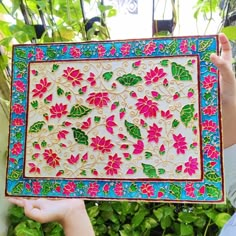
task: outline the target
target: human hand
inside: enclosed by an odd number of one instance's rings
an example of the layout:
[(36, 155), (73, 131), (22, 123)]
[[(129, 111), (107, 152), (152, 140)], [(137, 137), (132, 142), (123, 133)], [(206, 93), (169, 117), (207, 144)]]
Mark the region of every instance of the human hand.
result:
[(224, 147), (226, 148), (236, 143), (236, 83), (235, 76), (232, 69), (232, 51), (231, 46), (229, 41), (225, 35), (221, 33), (219, 36), (219, 41), (221, 46), (222, 52), (220, 57), (214, 54), (211, 55), (211, 61), (216, 65), (219, 70), (220, 74), (220, 85), (221, 91), (222, 107), (223, 129), (223, 133)]

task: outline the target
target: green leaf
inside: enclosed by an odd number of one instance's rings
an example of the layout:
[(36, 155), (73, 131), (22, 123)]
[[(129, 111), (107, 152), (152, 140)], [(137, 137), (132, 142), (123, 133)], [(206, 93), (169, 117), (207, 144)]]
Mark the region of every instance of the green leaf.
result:
[(211, 170), (212, 171), (207, 171), (205, 174), (205, 178), (210, 181), (215, 182), (221, 182), (222, 179), (221, 178), (215, 171)]
[(156, 169), (153, 165), (147, 164), (142, 163), (143, 171), (144, 174), (150, 178), (158, 178), (159, 176), (157, 174)]
[(35, 221), (30, 220), (26, 220), (26, 221), (21, 222), (16, 226), (14, 232), (15, 230), (15, 235), (20, 236), (24, 235), (25, 236), (42, 236), (42, 231), (41, 224)]
[(176, 128), (179, 124), (180, 122), (178, 120), (174, 119), (172, 123), (172, 128)]
[(15, 194), (21, 194), (23, 192), (24, 184), (23, 182), (18, 182), (14, 187), (12, 190), (12, 193)]
[(59, 67), (59, 65), (57, 64), (53, 64), (52, 71), (53, 72), (55, 72)]
[(149, 211), (145, 208), (143, 207), (142, 206), (134, 216), (131, 221), (132, 227), (135, 228), (139, 226), (140, 226), (140, 225), (143, 221), (146, 215), (148, 215)]
[(18, 71), (22, 71), (26, 70), (27, 66), (27, 63), (23, 61), (19, 61), (15, 62), (16, 67), (20, 70)]
[(198, 218), (198, 217), (193, 214), (189, 212), (180, 212), (178, 215), (179, 218), (181, 222), (186, 223), (184, 224), (189, 224), (196, 221)]
[(203, 61), (210, 62), (211, 60), (210, 61), (210, 56), (212, 53), (216, 53), (213, 51), (205, 51), (207, 52), (203, 52), (203, 54), (201, 56), (201, 60)]
[(212, 44), (213, 40), (214, 39), (209, 39), (205, 40), (199, 40), (199, 52), (203, 52), (203, 51), (207, 50), (208, 47)]
[(145, 152), (145, 157), (146, 159), (150, 159), (152, 157), (152, 153), (150, 152)]
[(177, 40), (172, 40), (167, 46), (166, 44), (165, 51), (171, 55), (175, 54), (177, 50), (178, 44)]
[(32, 126), (31, 124), (29, 131), (31, 133), (38, 133), (42, 128), (45, 123), (44, 121), (39, 121), (35, 122)]
[(19, 180), (22, 175), (22, 170), (14, 170), (8, 175), (8, 179), (11, 180)]
[(188, 70), (183, 66), (179, 64), (175, 63), (177, 62), (172, 62), (171, 64), (171, 68), (172, 74), (175, 80), (186, 81), (192, 81), (192, 77)]
[(222, 228), (228, 221), (231, 217), (231, 215), (227, 213), (221, 213), (217, 214), (217, 215), (215, 219), (215, 223), (218, 227)]
[(171, 217), (169, 216), (165, 217), (164, 216), (161, 220), (161, 226), (163, 230), (164, 228), (164, 230), (170, 227), (172, 223)]
[(50, 182), (44, 182), (42, 186), (42, 193), (43, 195), (47, 195), (51, 190), (52, 192), (53, 186)]
[(165, 60), (161, 60), (160, 63), (162, 66), (168, 66), (169, 60), (167, 59)]
[(129, 134), (133, 137), (138, 139), (142, 139), (141, 134), (139, 127), (131, 123), (129, 123), (126, 119), (125, 121), (125, 127), (126, 127)]
[(205, 92), (203, 96), (206, 101), (210, 101), (212, 99), (212, 95), (211, 92), (206, 92), (206, 94)]
[(193, 119), (194, 115), (195, 107), (194, 109), (194, 104), (187, 104), (189, 105), (185, 105), (182, 109), (180, 113), (180, 117), (182, 122), (183, 122), (186, 127), (188, 126), (189, 122)]
[(92, 109), (86, 107), (82, 105), (77, 104), (75, 105), (71, 108), (70, 113), (68, 116), (69, 117), (76, 118), (80, 118), (88, 114)]
[(64, 90), (58, 86), (57, 89), (57, 95), (60, 96), (64, 94)]
[(170, 185), (169, 192), (170, 190), (170, 194), (171, 194), (177, 198), (178, 199), (180, 199), (181, 195), (181, 187), (178, 185), (171, 183)]
[(219, 199), (219, 198), (221, 195), (221, 190), (217, 187), (214, 185), (212, 185), (206, 184), (206, 190), (207, 196)]
[(228, 26), (221, 29), (222, 34), (223, 33), (227, 36), (229, 40), (235, 41), (236, 39), (236, 26)]
[(46, 54), (50, 59), (54, 59), (57, 55), (56, 51), (54, 49), (50, 48), (48, 48), (46, 52)]
[(113, 74), (112, 70), (111, 72), (105, 72), (103, 75), (104, 80), (108, 81), (112, 78)]
[(90, 218), (94, 218), (97, 217), (98, 213), (99, 215), (99, 207), (97, 206), (91, 206), (93, 207), (89, 207), (87, 210), (88, 214)]
[(129, 73), (117, 78), (117, 79), (120, 83), (121, 84), (125, 86), (133, 86), (137, 84), (141, 81), (142, 81), (142, 78), (141, 77), (134, 74)]
[(33, 102), (32, 100), (31, 105), (35, 110), (38, 109), (38, 101), (36, 100), (34, 101)]
[(189, 224), (187, 224), (181, 223), (180, 228), (181, 236), (188, 236), (192, 235), (190, 236), (194, 235), (194, 233), (193, 226)]
[(73, 130), (73, 134), (75, 141), (79, 144), (89, 145), (88, 144), (88, 137), (85, 133), (85, 132), (79, 129), (73, 128), (72, 129)]
[(117, 10), (115, 9), (110, 9), (108, 12), (107, 16), (110, 17), (116, 16), (117, 14)]
[(16, 48), (16, 53), (15, 51), (16, 55), (20, 58), (22, 58), (26, 59), (27, 58), (26, 51), (19, 48)]

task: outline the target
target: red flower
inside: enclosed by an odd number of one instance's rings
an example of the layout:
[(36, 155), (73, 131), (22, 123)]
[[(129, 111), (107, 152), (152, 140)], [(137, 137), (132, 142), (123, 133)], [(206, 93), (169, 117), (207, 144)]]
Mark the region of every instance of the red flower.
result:
[(159, 137), (161, 137), (161, 134), (162, 128), (160, 128), (155, 124), (154, 123), (152, 127), (151, 125), (148, 131), (147, 130), (148, 134), (148, 142), (152, 142), (152, 141), (156, 143), (160, 142), (159, 141)]
[(158, 82), (160, 79), (166, 76), (166, 74), (163, 69), (164, 68), (159, 68), (156, 66), (153, 70), (151, 69), (149, 73), (148, 71), (145, 77), (144, 75), (144, 77), (146, 81), (146, 85), (147, 85)]
[(52, 149), (48, 149), (50, 150), (45, 150), (45, 152), (43, 154), (44, 158), (47, 162), (48, 165), (54, 168), (57, 166), (60, 166), (60, 159), (56, 153), (54, 153)]
[(216, 132), (217, 128), (218, 128), (216, 123), (211, 120), (207, 120), (202, 123), (203, 130), (206, 130), (210, 132)]
[(170, 110), (166, 110), (168, 111), (161, 111), (161, 116), (164, 118), (169, 119), (173, 117), (173, 114), (170, 113)]
[(208, 144), (204, 147), (204, 152), (206, 153), (209, 158), (216, 159), (219, 157), (219, 151), (217, 151), (215, 146)]
[(44, 57), (44, 53), (40, 48), (36, 48), (36, 60), (37, 60), (41, 61)]
[(28, 163), (28, 164), (30, 167), (29, 173), (36, 173), (40, 174), (40, 168), (39, 168), (33, 163)]
[(109, 155), (109, 160), (107, 164), (104, 168), (106, 170), (106, 174), (109, 175), (113, 176), (114, 174), (118, 174), (118, 169), (120, 169), (120, 166), (122, 163), (121, 159), (123, 159), (117, 156), (119, 155), (115, 154), (114, 156)]
[(56, 105), (51, 107), (50, 109), (51, 115), (50, 117), (53, 118), (61, 118), (62, 116), (67, 114), (67, 105), (65, 105), (61, 103), (60, 104), (56, 104)]
[(208, 75), (209, 76), (204, 77), (204, 81), (202, 83), (204, 88), (208, 90), (212, 89), (212, 88), (217, 81), (215, 77), (216, 76), (212, 76)]
[(71, 156), (68, 160), (67, 158), (68, 163), (73, 165), (77, 163), (80, 157), (79, 154), (77, 156), (71, 155)]
[(76, 48), (76, 46), (74, 46), (70, 48), (70, 55), (75, 58), (79, 58), (82, 54), (82, 53), (79, 48)]
[(90, 71), (90, 75), (87, 79), (87, 80), (90, 84), (92, 87), (96, 85), (95, 74), (91, 72)]
[(11, 150), (12, 155), (19, 155), (22, 151), (23, 150), (22, 145), (20, 142), (18, 142), (14, 144)]
[(73, 67), (67, 67), (66, 71), (65, 69), (64, 71), (63, 78), (64, 76), (67, 80), (72, 82), (72, 86), (75, 87), (77, 85), (81, 85), (81, 81), (83, 80), (82, 75), (83, 77), (83, 73), (78, 69), (77, 70)]
[(108, 93), (106, 92), (99, 92), (97, 93), (93, 92), (89, 94), (89, 96), (86, 101), (90, 104), (95, 106), (98, 107), (102, 108), (103, 106), (107, 106), (110, 101), (109, 96), (108, 98)]
[(15, 81), (13, 85), (17, 91), (22, 93), (23, 92), (25, 91), (25, 85), (22, 81), (18, 80), (19, 81)]
[(153, 100), (149, 100), (146, 96), (143, 98), (139, 98), (137, 103), (135, 104), (141, 115), (142, 114), (143, 114), (145, 118), (152, 117), (156, 117), (156, 114), (159, 109), (158, 110), (157, 103), (152, 101)]
[(194, 175), (197, 169), (198, 171), (198, 163), (197, 158), (192, 158), (190, 155), (188, 162), (185, 163), (185, 166), (184, 173), (188, 173), (191, 177), (193, 173)]
[(119, 182), (120, 183), (116, 183), (114, 187), (114, 191), (117, 196), (122, 196), (123, 194), (123, 184)]
[(155, 53), (155, 50), (157, 47), (156, 43), (152, 42), (150, 42), (146, 45), (145, 46), (143, 52), (147, 55), (151, 55), (154, 51)]
[(91, 118), (89, 117), (86, 122), (85, 120), (82, 124), (81, 129), (85, 129), (83, 130), (89, 129), (89, 128), (91, 125)]
[(70, 194), (75, 192), (76, 188), (76, 184), (73, 182), (69, 182), (64, 186), (63, 190), (63, 194), (67, 195), (71, 195)]
[(121, 50), (122, 55), (125, 56), (130, 54), (131, 45), (127, 43), (126, 43), (122, 45)]
[(90, 146), (93, 147), (94, 152), (96, 150), (102, 151), (100, 152), (104, 153), (107, 152), (111, 152), (112, 147), (113, 149), (114, 144), (111, 143), (111, 140), (106, 140), (105, 137), (101, 138), (98, 136), (94, 137), (96, 138), (92, 138), (92, 142)]
[(23, 126), (24, 124), (24, 120), (20, 118), (16, 118), (12, 121), (12, 125), (15, 126)]
[(147, 194), (148, 197), (154, 196), (154, 190), (153, 185), (149, 184), (142, 184), (141, 189), (141, 191), (143, 194)]
[(35, 194), (39, 194), (41, 191), (42, 186), (41, 186), (40, 182), (36, 181), (32, 183), (32, 187), (34, 195)]
[(99, 191), (99, 185), (96, 183), (90, 183), (88, 188), (87, 192), (90, 196), (95, 197)]
[(38, 96), (39, 98), (43, 98), (41, 97), (43, 96), (46, 91), (47, 93), (48, 88), (51, 84), (51, 82), (49, 82), (48, 83), (47, 78), (43, 78), (45, 79), (41, 79), (40, 81), (41, 82), (35, 85), (35, 89), (32, 90), (33, 94), (33, 97), (37, 97)]
[(180, 51), (184, 54), (188, 52), (188, 41), (186, 40), (182, 40), (180, 43)]
[(173, 138), (175, 142), (173, 146), (175, 149), (176, 147), (177, 154), (185, 154), (185, 150), (187, 149), (187, 143), (185, 141), (186, 138), (181, 135), (182, 134), (177, 135), (173, 134)]
[(64, 139), (66, 139), (66, 136), (69, 132), (66, 130), (61, 130), (63, 131), (59, 131), (57, 135), (57, 136), (59, 140)]
[(114, 115), (111, 116), (106, 119), (106, 128), (109, 133), (113, 134), (114, 133), (113, 128), (114, 126), (118, 126), (117, 125), (114, 121)]
[(137, 144), (133, 144), (134, 149), (133, 154), (138, 154), (142, 153), (144, 149), (144, 145), (143, 141), (139, 140), (138, 139)]
[(98, 56), (100, 57), (104, 57), (105, 53), (106, 53), (106, 49), (103, 45), (99, 44), (98, 47)]
[(191, 197), (194, 198), (196, 197), (195, 192), (194, 194), (195, 189), (193, 185), (193, 183), (187, 183), (185, 187), (186, 195)]
[(24, 105), (18, 104), (14, 104), (12, 108), (13, 112), (19, 115), (25, 112), (25, 110), (23, 106)]

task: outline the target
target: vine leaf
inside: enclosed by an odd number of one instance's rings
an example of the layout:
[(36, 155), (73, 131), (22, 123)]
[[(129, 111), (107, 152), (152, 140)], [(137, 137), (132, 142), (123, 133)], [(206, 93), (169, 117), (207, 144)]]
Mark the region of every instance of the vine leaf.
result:
[(70, 113), (68, 116), (69, 117), (76, 118), (80, 118), (88, 114), (92, 109), (86, 107), (82, 105), (77, 104), (75, 105), (71, 108)]
[(205, 173), (205, 178), (209, 180), (209, 181), (216, 182), (221, 182), (221, 177), (214, 171), (209, 171)]
[(156, 168), (153, 166), (149, 164), (146, 164), (142, 163), (143, 171), (144, 174), (150, 178), (158, 178), (159, 176), (157, 175)]
[(79, 144), (89, 145), (88, 144), (88, 137), (85, 133), (85, 132), (79, 129), (73, 128), (72, 129), (73, 130), (73, 134), (75, 141)]
[(19, 61), (15, 62), (16, 67), (20, 70), (18, 71), (22, 71), (26, 69), (27, 67), (27, 63), (23, 61)]
[(213, 40), (214, 39), (210, 39), (208, 40), (200, 40), (199, 45), (199, 52), (203, 52), (204, 51), (212, 44)]
[(181, 195), (181, 187), (175, 184), (170, 184), (170, 188), (169, 191), (170, 189), (170, 194), (171, 194), (177, 198), (178, 199), (180, 199)]
[(26, 53), (26, 51), (19, 48), (16, 48), (16, 53), (17, 57), (26, 59), (27, 58)]
[(8, 175), (8, 179), (11, 180), (19, 180), (22, 175), (22, 170), (14, 170)]
[(219, 198), (221, 195), (221, 190), (217, 187), (213, 185), (206, 184), (206, 192), (209, 197)]
[(141, 133), (139, 128), (137, 128), (139, 127), (131, 123), (126, 120), (125, 121), (125, 125), (129, 134), (133, 137), (138, 139), (142, 139)]
[(125, 86), (133, 86), (140, 82), (141, 80), (142, 82), (142, 78), (141, 77), (134, 74), (128, 73), (130, 74), (125, 74), (122, 76), (117, 78), (117, 79), (120, 83), (121, 84)]
[(186, 81), (192, 81), (192, 77), (188, 70), (183, 66), (179, 64), (175, 63), (177, 62), (172, 62), (171, 64), (171, 68), (172, 74), (175, 80)]
[(14, 187), (12, 190), (12, 193), (15, 194), (21, 194), (23, 192), (24, 184), (23, 182), (18, 182)]
[(203, 61), (210, 62), (210, 56), (213, 52), (214, 54), (214, 51), (206, 51), (205, 53), (204, 51), (201, 57), (202, 62)]
[(31, 124), (29, 131), (31, 133), (38, 133), (42, 128), (45, 123), (44, 121), (39, 121), (35, 122), (32, 126)]
[(180, 117), (182, 122), (183, 122), (186, 127), (188, 126), (189, 122), (193, 119), (194, 115), (195, 108), (194, 110), (194, 104), (187, 104), (189, 105), (185, 105), (182, 109), (180, 113)]
[(103, 75), (104, 80), (108, 81), (112, 78), (113, 74), (112, 70), (111, 72), (105, 72)]
[(177, 50), (178, 44), (177, 40), (173, 40), (172, 42), (165, 47), (165, 52), (169, 53), (171, 55), (175, 54)]

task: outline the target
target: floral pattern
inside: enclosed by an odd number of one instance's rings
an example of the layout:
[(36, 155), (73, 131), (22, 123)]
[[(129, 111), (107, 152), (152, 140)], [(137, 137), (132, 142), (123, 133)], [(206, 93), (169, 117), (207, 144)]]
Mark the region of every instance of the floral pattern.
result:
[(201, 202), (223, 202), (225, 194), (223, 186), (221, 132), (221, 115), (219, 107), (218, 71), (209, 59), (210, 52), (218, 53), (217, 36), (203, 36), (201, 37), (144, 39), (138, 40), (77, 43), (63, 43), (44, 45), (15, 45), (14, 50), (10, 132), (9, 143), (9, 153), (7, 175), (7, 195), (20, 196), (79, 197), (101, 199), (128, 199), (135, 200)]

